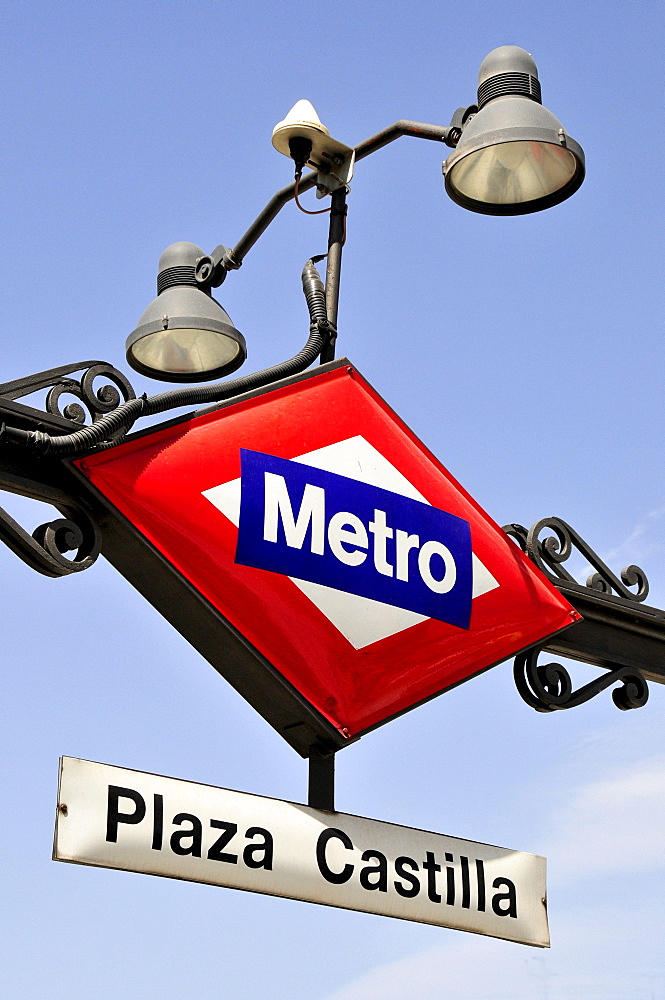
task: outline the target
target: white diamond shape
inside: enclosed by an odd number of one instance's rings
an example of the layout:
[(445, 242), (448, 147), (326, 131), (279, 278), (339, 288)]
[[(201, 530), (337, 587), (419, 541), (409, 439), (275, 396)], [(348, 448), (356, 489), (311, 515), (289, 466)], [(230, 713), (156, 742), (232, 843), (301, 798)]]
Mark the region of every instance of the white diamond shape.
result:
[[(347, 593), (319, 584), (288, 577), (345, 637), (358, 650), (429, 619), (425, 616), (364, 597)], [(429, 503), (415, 487), (379, 452), (361, 436), (356, 436), (296, 457), (293, 461), (375, 486), (424, 503)], [(237, 527), (240, 519), (241, 479), (237, 478), (201, 492), (207, 499)], [(476, 598), (496, 588), (499, 584), (474, 553), (472, 559), (473, 580), (472, 597)]]

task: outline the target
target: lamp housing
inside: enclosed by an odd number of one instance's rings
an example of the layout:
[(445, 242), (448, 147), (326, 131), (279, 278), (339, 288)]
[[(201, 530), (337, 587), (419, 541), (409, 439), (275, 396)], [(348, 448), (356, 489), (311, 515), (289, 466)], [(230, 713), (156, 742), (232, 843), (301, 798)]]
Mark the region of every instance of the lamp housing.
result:
[(177, 382), (197, 382), (217, 379), (236, 370), (246, 359), (246, 344), (243, 335), (236, 329), (227, 313), (210, 294), (209, 287), (198, 283), (195, 274), (197, 260), (205, 255), (201, 248), (190, 242), (178, 242), (168, 247), (160, 257), (157, 284), (158, 295), (143, 313), (136, 328), (126, 341), (126, 355), (129, 366), (142, 374), (159, 380)]
[(479, 73), (478, 112), (468, 117), (456, 148), (443, 164), (446, 191), (458, 205), (483, 214), (508, 215), (528, 214), (556, 205), (570, 196), (580, 187), (585, 175), (584, 153), (580, 146), (567, 134), (560, 121), (542, 105), (537, 67), (531, 55), (517, 46), (502, 46), (492, 51), (482, 62)]

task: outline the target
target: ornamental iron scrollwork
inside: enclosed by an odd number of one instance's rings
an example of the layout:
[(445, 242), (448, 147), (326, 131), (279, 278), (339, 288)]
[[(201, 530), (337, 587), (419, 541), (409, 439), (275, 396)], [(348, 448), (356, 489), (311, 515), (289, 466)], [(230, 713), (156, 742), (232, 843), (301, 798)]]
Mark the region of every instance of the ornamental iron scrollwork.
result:
[[(30, 535), (2, 508), (0, 508), (0, 539), (31, 568), (46, 576), (54, 578), (65, 576), (87, 569), (97, 560), (101, 547), (101, 537), (97, 527), (90, 517), (79, 509), (68, 518), (59, 518), (41, 525)], [(72, 558), (66, 556), (70, 552), (74, 553)]]
[[(41, 372), (0, 386), (0, 397), (14, 400), (44, 389), (49, 389), (46, 399), (45, 410), (50, 413), (61, 416), (75, 423), (83, 425), (88, 421), (94, 423), (123, 403), (135, 398), (133, 387), (123, 373), (108, 363), (96, 361), (86, 361)], [(74, 396), (77, 401), (68, 403), (61, 409), (62, 396)], [(67, 376), (80, 371), (84, 371), (79, 380)], [(98, 378), (106, 381), (96, 390), (94, 384)]]
[(617, 666), (574, 692), (570, 675), (561, 663), (538, 664), (538, 658), (543, 648), (535, 647), (517, 656), (514, 663), (514, 677), (516, 686), (523, 700), (538, 712), (546, 713), (576, 707), (588, 701), (617, 682), (621, 682), (622, 686), (611, 691), (615, 706), (623, 712), (645, 706), (649, 695), (648, 685), (640, 672), (633, 668)]
[[(621, 570), (620, 580), (571, 526), (556, 516), (539, 520), (528, 530), (518, 524), (505, 525), (503, 530), (516, 541), (531, 560), (551, 579), (578, 583), (563, 565), (575, 550), (595, 569), (587, 578), (586, 587), (604, 594), (615, 595), (625, 600), (642, 603), (649, 594), (649, 585), (645, 572), (637, 565), (630, 565)], [(539, 537), (547, 530), (553, 533), (544, 538)]]

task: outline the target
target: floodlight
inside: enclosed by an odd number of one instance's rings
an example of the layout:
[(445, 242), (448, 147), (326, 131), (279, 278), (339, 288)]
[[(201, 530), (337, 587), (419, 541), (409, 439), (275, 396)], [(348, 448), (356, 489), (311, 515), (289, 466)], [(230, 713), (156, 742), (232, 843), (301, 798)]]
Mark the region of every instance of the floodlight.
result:
[(244, 338), (234, 326), (226, 311), (212, 297), (208, 288), (199, 284), (195, 276), (196, 261), (205, 255), (201, 248), (189, 242), (178, 242), (168, 247), (160, 257), (157, 286), (158, 294), (139, 319), (138, 325), (126, 342), (127, 361), (136, 371), (157, 379), (176, 382), (190, 382), (212, 380), (236, 370), (246, 360), (246, 346)]
[(472, 211), (495, 215), (514, 215), (535, 212), (560, 203), (576, 191), (584, 179), (585, 170), (583, 150), (567, 133), (557, 118), (542, 105), (537, 67), (530, 54), (517, 46), (502, 46), (492, 51), (482, 62), (479, 73), (478, 112), (468, 116), (456, 148), (443, 164), (446, 191), (455, 202)]

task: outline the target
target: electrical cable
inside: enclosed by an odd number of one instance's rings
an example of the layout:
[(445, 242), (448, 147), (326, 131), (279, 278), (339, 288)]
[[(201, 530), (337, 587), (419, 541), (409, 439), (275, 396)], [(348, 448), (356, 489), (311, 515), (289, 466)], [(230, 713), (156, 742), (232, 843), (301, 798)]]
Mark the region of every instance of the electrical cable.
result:
[(311, 258), (303, 268), (302, 283), (310, 317), (310, 330), (308, 340), (299, 352), (290, 359), (252, 374), (210, 386), (189, 386), (148, 397), (144, 395), (126, 402), (91, 425), (65, 435), (55, 435), (41, 431), (29, 431), (0, 424), (0, 442), (26, 447), (38, 454), (64, 458), (73, 458), (91, 450), (102, 451), (117, 445), (119, 432), (123, 437), (139, 417), (154, 415), (177, 407), (218, 402), (270, 384), (299, 373), (309, 367), (321, 353), (334, 331), (327, 317), (324, 286)]
[(305, 214), (312, 215), (325, 214), (331, 212), (331, 207), (320, 210), (308, 210), (302, 206), (299, 200), (299, 183), (303, 172), (297, 170), (295, 174), (295, 183), (294, 198), (296, 206)]

